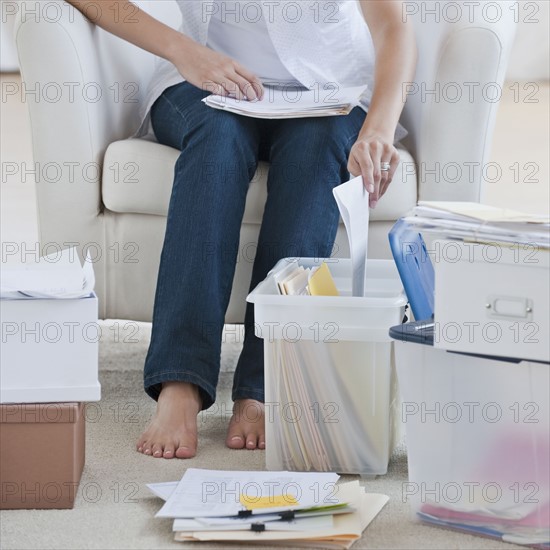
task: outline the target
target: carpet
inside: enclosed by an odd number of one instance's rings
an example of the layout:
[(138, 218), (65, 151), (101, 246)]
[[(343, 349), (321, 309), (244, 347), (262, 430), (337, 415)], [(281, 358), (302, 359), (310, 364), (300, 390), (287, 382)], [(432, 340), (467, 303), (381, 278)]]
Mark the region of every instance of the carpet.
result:
[[(264, 451), (230, 450), (223, 445), (231, 407), (230, 391), (232, 375), (240, 349), (240, 332), (230, 327), (224, 333), (218, 402), (210, 410), (202, 413), (199, 419), (199, 449), (196, 457), (189, 460), (163, 460), (141, 455), (135, 451), (135, 442), (155, 411), (155, 403), (144, 394), (142, 387), (142, 368), (150, 336), (150, 324), (122, 321), (102, 322), (102, 339), (100, 343), (100, 380), (102, 387), (101, 402), (87, 404), (86, 417), (87, 442), (85, 467), (73, 510), (17, 510), (0, 512), (0, 547), (4, 549), (167, 549), (171, 548), (220, 549), (228, 546), (223, 544), (178, 543), (172, 540), (171, 520), (153, 518), (162, 503), (146, 489), (145, 483), (179, 480), (187, 467), (245, 470), (264, 470)], [(512, 549), (521, 547), (419, 524), (411, 520), (408, 503), (402, 499), (402, 484), (407, 481), (406, 448), (401, 444), (393, 454), (387, 475), (361, 481), (371, 491), (389, 495), (390, 502), (354, 545), (354, 549)], [(350, 480), (357, 476), (342, 476)]]

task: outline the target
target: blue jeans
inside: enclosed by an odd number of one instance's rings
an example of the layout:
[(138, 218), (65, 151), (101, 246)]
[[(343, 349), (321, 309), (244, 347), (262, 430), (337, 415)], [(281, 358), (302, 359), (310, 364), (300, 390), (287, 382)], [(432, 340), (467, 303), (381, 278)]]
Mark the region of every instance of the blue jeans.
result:
[[(174, 381), (190, 382), (198, 386), (205, 410), (214, 403), (220, 364), (222, 332), (234, 275), (247, 190), (260, 160), (269, 161), (268, 194), (252, 274), (251, 289), (261, 282), (278, 260), (284, 257), (327, 257), (331, 254), (339, 219), (339, 212), (331, 189), (348, 179), (347, 162), (349, 152), (364, 121), (365, 112), (357, 107), (347, 116), (277, 120), (260, 120), (213, 109), (200, 102), (209, 93), (185, 82), (168, 88), (155, 103), (151, 112), (153, 128), (158, 141), (181, 151), (176, 166), (158, 277), (153, 316), (152, 337), (144, 368), (145, 391), (157, 400), (163, 382)], [(248, 398), (264, 401), (264, 371), (263, 340), (254, 336), (254, 313), (252, 304), (247, 304), (243, 347), (234, 376), (232, 400)]]

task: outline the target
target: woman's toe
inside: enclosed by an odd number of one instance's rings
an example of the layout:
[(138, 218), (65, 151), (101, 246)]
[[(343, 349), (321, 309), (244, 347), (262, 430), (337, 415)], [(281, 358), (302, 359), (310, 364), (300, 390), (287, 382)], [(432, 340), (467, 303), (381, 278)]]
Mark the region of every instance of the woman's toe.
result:
[(152, 452), (152, 456), (156, 458), (159, 458), (163, 456), (163, 452), (164, 450), (162, 445), (158, 444), (154, 444), (151, 450)]
[(170, 444), (166, 444), (164, 448), (163, 455), (164, 458), (173, 458), (175, 453), (175, 450), (174, 445)]
[(230, 435), (227, 440), (227, 445), (229, 448), (236, 449), (240, 449), (244, 448), (245, 444), (245, 440), (243, 436), (238, 435), (234, 434), (235, 435)]

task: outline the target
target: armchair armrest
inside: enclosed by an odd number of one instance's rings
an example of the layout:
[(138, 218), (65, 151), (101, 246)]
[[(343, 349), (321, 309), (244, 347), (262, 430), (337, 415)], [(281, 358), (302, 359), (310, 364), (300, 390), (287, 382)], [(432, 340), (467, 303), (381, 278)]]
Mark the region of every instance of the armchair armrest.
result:
[(154, 67), (154, 56), (113, 36), (91, 23), (77, 10), (62, 0), (21, 3), (15, 25), (15, 34), (22, 76), (22, 93), (29, 109), (34, 161), (36, 169), (39, 234), (42, 243), (55, 242), (62, 246), (67, 241), (78, 242), (81, 248), (88, 243), (100, 243), (104, 241), (102, 223), (98, 216), (102, 212), (101, 177), (104, 152), (110, 143), (131, 136), (138, 128), (139, 105)]
[[(39, 235), (42, 242), (53, 242), (63, 245), (64, 241), (98, 240), (92, 227), (100, 210), (100, 171), (93, 167), (101, 162), (101, 154), (104, 143), (99, 137), (98, 127), (101, 123), (101, 111), (91, 100), (93, 92), (103, 87), (94, 41), (92, 25), (69, 5), (58, 2), (62, 17), (54, 22), (46, 18), (36, 5), (37, 11), (34, 15), (26, 10), (26, 4), (22, 3), (16, 19), (15, 33), (22, 78), (22, 91), (29, 110), (34, 162), (37, 169), (36, 186), (38, 209)], [(47, 166), (55, 176), (47, 177)]]
[(440, 200), (481, 201), (483, 194), (483, 182), (489, 168), (487, 164), (498, 106), (504, 80), (507, 62), (515, 34), (514, 13), (507, 2), (491, 2), (493, 11), (487, 10), (484, 2), (464, 3), (426, 0), (404, 3), (404, 17), (412, 17), (416, 28), (419, 57), (415, 81), (404, 85), (403, 91), (407, 100), (402, 122), (410, 133), (405, 143), (416, 159), (420, 200)]

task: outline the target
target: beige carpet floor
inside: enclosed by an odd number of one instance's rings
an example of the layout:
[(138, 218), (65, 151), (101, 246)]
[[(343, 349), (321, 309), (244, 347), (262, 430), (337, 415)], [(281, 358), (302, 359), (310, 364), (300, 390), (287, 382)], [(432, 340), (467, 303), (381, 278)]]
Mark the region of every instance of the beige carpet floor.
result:
[[(245, 470), (264, 470), (264, 451), (229, 450), (223, 445), (230, 407), (230, 388), (232, 373), (239, 350), (231, 334), (227, 335), (222, 354), (223, 363), (217, 406), (202, 414), (199, 420), (200, 445), (197, 457), (187, 461), (155, 459), (136, 453), (133, 445), (154, 411), (154, 403), (143, 393), (141, 371), (150, 335), (150, 324), (121, 322), (117, 326), (111, 323), (103, 323), (103, 338), (100, 348), (100, 379), (102, 386), (102, 401), (88, 405), (86, 464), (73, 510), (4, 511), (0, 513), (0, 547), (4, 549), (136, 549), (141, 548), (158, 549), (171, 548), (220, 549), (227, 545), (219, 544), (178, 543), (172, 540), (171, 520), (154, 519), (154, 515), (161, 505), (161, 501), (148, 492), (145, 483), (179, 480), (187, 467)], [(512, 549), (521, 547), (418, 524), (411, 520), (407, 503), (402, 501), (402, 484), (407, 481), (406, 449), (401, 445), (392, 456), (388, 474), (372, 480), (362, 480), (369, 490), (389, 494), (390, 502), (355, 545), (357, 549)]]

